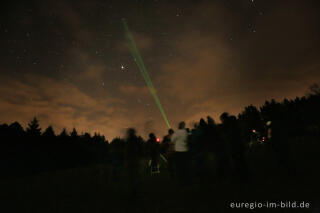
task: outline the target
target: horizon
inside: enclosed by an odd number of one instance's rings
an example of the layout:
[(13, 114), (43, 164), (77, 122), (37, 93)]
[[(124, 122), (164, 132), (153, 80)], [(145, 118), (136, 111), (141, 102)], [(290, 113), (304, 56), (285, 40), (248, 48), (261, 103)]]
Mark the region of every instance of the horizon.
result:
[[(125, 137), (126, 131), (128, 128), (132, 128), (136, 129), (136, 128), (132, 126), (133, 127), (122, 128), (123, 133), (122, 135), (118, 135), (111, 137), (109, 137), (98, 131), (91, 132), (84, 130), (80, 130), (75, 127), (68, 128), (64, 127), (60, 129), (57, 130), (54, 125), (48, 124), (50, 125), (46, 126), (41, 125), (41, 121), (35, 116), (33, 116), (30, 120), (25, 122), (24, 124), (18, 121), (8, 122), (10, 123), (0, 123), (0, 125), (2, 125), (6, 124), (9, 126), (14, 123), (18, 122), (25, 132), (29, 124), (33, 118), (37, 118), (38, 121), (40, 126), (42, 135), (46, 129), (50, 126), (52, 127), (56, 136), (58, 136), (65, 129), (68, 135), (70, 135), (74, 128), (77, 132), (79, 136), (86, 134), (84, 133), (89, 133), (91, 137), (95, 134), (97, 134), (101, 136), (104, 136), (106, 140), (110, 143), (113, 139), (119, 138), (123, 139)], [(240, 113), (243, 112), (244, 108), (249, 106), (253, 106), (257, 108), (260, 112), (260, 109), (264, 104), (267, 100), (269, 102), (273, 100), (277, 102), (281, 103), (286, 99), (290, 101), (292, 101), (296, 98), (300, 98), (307, 97), (310, 92), (310, 88), (309, 86), (309, 91), (306, 91), (305, 95), (301, 96), (292, 97), (292, 98), (285, 97), (285, 98), (279, 100), (275, 99), (265, 100), (262, 104), (258, 106), (250, 104), (241, 109), (240, 112), (236, 114), (234, 114), (227, 112), (230, 115), (234, 115), (238, 118), (239, 114)], [(194, 124), (199, 122), (201, 118), (205, 118), (208, 116), (212, 116), (210, 115), (205, 115), (203, 116), (198, 118), (198, 119), (190, 121), (189, 123), (186, 123), (186, 128), (189, 128), (190, 130), (194, 128)], [(142, 137), (145, 141), (148, 137), (148, 134), (153, 132), (145, 133), (147, 134), (141, 134), (137, 130), (137, 135)], [(160, 141), (166, 134), (167, 136), (167, 132), (164, 133), (160, 135), (156, 134), (155, 134), (157, 138), (160, 138)], [(221, 119), (212, 117), (216, 124), (221, 124)], [(176, 127), (175, 127), (170, 128), (174, 130), (179, 129)], [(178, 127), (178, 124), (180, 121), (176, 123)], [(223, 113), (222, 111), (219, 116)]]

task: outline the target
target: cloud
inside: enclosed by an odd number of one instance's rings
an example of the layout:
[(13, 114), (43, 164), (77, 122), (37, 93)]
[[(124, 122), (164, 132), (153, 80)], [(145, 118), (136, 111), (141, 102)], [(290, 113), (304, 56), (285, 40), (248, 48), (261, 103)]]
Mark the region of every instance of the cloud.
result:
[(86, 69), (85, 69), (76, 76), (76, 80), (81, 81), (101, 81), (102, 78), (103, 80), (103, 76), (107, 69), (106, 66), (99, 64), (89, 64)]
[[(320, 80), (319, 70), (320, 64), (316, 59), (318, 54), (315, 48), (319, 46), (319, 41), (314, 23), (313, 15), (309, 13), (310, 9), (307, 5), (295, 3), (290, 5), (282, 4), (273, 8), (269, 8), (265, 16), (257, 16), (251, 24), (257, 32), (251, 30), (244, 14), (240, 15), (242, 10), (248, 10), (248, 8), (241, 8), (240, 12), (236, 12), (222, 4), (214, 3), (205, 3), (194, 9), (203, 11), (200, 16), (193, 15), (184, 20), (187, 26), (181, 26), (182, 33), (176, 35), (173, 47), (177, 56), (165, 62), (160, 68), (161, 72), (159, 79), (163, 86), (158, 90), (162, 97), (168, 97), (171, 101), (167, 102), (168, 107), (172, 112), (170, 118), (175, 120), (185, 119), (191, 122), (209, 114), (219, 121), (219, 116), (222, 112), (226, 111), (236, 115), (246, 106), (251, 104), (260, 105), (266, 100), (273, 98), (280, 100), (285, 97), (292, 98), (298, 95), (304, 95), (308, 85)], [(180, 115), (183, 108), (183, 116)]]
[(138, 86), (130, 84), (124, 84), (119, 86), (119, 90), (123, 93), (127, 95), (132, 95), (137, 97), (148, 96), (150, 93), (149, 89), (145, 86)]
[[(154, 44), (154, 42), (152, 38), (148, 35), (146, 33), (138, 32), (132, 31), (134, 32), (131, 32), (132, 35), (136, 45), (140, 52), (147, 53), (153, 50)], [(123, 34), (123, 39), (120, 43), (119, 41), (118, 44), (115, 50), (121, 54), (128, 53), (130, 49), (130, 42)]]
[(123, 102), (115, 98), (108, 98), (100, 99), (94, 98), (80, 91), (75, 85), (61, 81), (54, 80), (43, 76), (26, 75), (24, 81), (9, 79), (1, 82), (0, 92), (3, 98), (0, 101), (0, 108), (1, 122), (9, 122), (18, 121), (25, 125), (30, 121), (33, 116), (37, 116), (39, 119), (43, 128), (51, 124), (59, 131), (65, 127), (69, 128), (76, 127), (79, 131), (100, 132), (104, 134), (108, 137), (113, 137), (120, 134), (120, 129), (127, 125), (127, 110), (122, 106)]

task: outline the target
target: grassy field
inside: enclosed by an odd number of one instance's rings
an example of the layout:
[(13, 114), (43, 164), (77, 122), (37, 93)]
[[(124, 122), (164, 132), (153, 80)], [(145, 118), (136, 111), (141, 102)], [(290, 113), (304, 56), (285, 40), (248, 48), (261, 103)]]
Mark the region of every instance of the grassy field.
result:
[[(196, 181), (186, 186), (171, 180), (165, 168), (159, 175), (152, 176), (144, 170), (137, 196), (132, 196), (128, 189), (127, 178), (124, 173), (118, 181), (112, 181), (110, 166), (106, 165), (96, 165), (52, 172), (43, 173), (31, 176), (5, 180), (1, 180), (0, 189), (0, 212), (46, 213), (95, 212), (140, 212), (164, 213), (211, 212), (251, 212), (255, 211), (262, 212), (320, 212), (314, 209), (320, 200), (319, 189), (315, 184), (319, 179), (287, 177), (283, 177), (275, 179), (269, 178), (258, 178), (249, 183), (240, 183), (232, 179), (219, 183), (213, 179), (200, 182)], [(257, 209), (253, 210), (247, 209), (230, 209), (230, 202), (280, 201), (295, 200), (310, 202), (313, 209)]]

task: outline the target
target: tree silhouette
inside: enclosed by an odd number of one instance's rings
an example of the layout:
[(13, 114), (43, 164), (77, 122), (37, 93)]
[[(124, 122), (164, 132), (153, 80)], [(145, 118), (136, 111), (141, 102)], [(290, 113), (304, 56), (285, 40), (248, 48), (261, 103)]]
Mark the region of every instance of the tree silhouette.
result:
[(13, 122), (15, 123), (10, 124), (9, 128), (16, 133), (22, 134), (24, 131), (23, 127), (17, 122)]
[(45, 131), (44, 131), (42, 135), (45, 137), (50, 138), (54, 138), (56, 136), (52, 126), (51, 125), (47, 127)]
[(28, 125), (27, 129), (26, 129), (28, 134), (33, 137), (38, 136), (42, 135), (41, 134), (41, 128), (39, 126), (39, 122), (35, 116), (34, 118)]
[(75, 128), (73, 128), (72, 132), (70, 134), (71, 138), (74, 139), (78, 138), (78, 134)]
[(24, 135), (25, 135), (25, 132), (23, 128), (18, 122), (13, 122), (15, 123), (10, 124), (8, 128), (9, 130), (8, 135), (9, 133), (9, 137), (11, 137), (12, 142), (15, 143), (21, 143), (22, 140)]
[(69, 136), (67, 132), (66, 128), (63, 128), (63, 129), (59, 135), (58, 137), (62, 140), (67, 140)]

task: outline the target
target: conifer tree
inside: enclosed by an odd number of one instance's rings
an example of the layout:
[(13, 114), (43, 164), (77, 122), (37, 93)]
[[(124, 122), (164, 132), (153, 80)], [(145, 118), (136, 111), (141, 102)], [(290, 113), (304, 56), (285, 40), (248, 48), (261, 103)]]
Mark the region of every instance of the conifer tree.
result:
[(41, 134), (41, 128), (39, 126), (39, 122), (35, 116), (34, 118), (28, 125), (27, 129), (26, 129), (28, 134), (31, 136), (40, 136)]

